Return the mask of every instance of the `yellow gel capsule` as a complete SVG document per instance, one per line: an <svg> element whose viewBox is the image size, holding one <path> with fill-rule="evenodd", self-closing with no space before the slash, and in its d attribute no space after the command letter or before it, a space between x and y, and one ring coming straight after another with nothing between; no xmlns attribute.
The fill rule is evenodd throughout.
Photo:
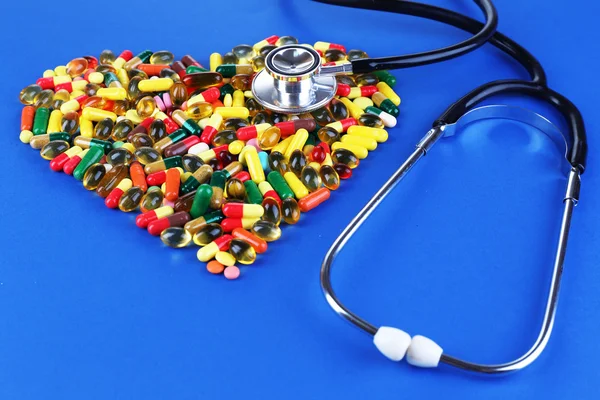
<svg viewBox="0 0 600 400"><path fill-rule="evenodd" d="M33 133L29 130L24 130L20 132L19 138L22 143L28 144L33 136Z"/></svg>
<svg viewBox="0 0 600 400"><path fill-rule="evenodd" d="M289 146L292 140L294 135L292 135L280 142L271 149L271 153L276 152L278 152L284 154Z"/></svg>
<svg viewBox="0 0 600 400"><path fill-rule="evenodd" d="M352 144L364 147L365 148L370 151L374 151L377 147L377 143L374 139L366 137L357 136L351 135L345 135L341 137L341 142L345 144Z"/></svg>
<svg viewBox="0 0 600 400"><path fill-rule="evenodd" d="M220 251L218 246L214 241L199 249L197 253L197 257L199 261L203 262L207 262L214 258L216 254Z"/></svg>
<svg viewBox="0 0 600 400"><path fill-rule="evenodd" d="M347 135L366 137L371 138L375 140L380 143L386 142L388 138L388 134L386 130L381 128L376 128L365 126L350 126L347 132Z"/></svg>
<svg viewBox="0 0 600 400"><path fill-rule="evenodd" d="M54 71L50 69L43 71L43 77L54 77L55 75Z"/></svg>
<svg viewBox="0 0 600 400"><path fill-rule="evenodd" d="M224 96L223 103L225 107L232 107L232 102L233 102L231 94L228 93Z"/></svg>
<svg viewBox="0 0 600 400"><path fill-rule="evenodd" d="M136 110L135 109L131 109L127 111L125 115L125 118L128 119L136 125L137 125L141 123L143 119L138 115Z"/></svg>
<svg viewBox="0 0 600 400"><path fill-rule="evenodd" d="M309 193L308 189L307 189L296 175L292 172L287 172L284 174L284 178L288 185L293 191L296 198L300 199L307 196Z"/></svg>
<svg viewBox="0 0 600 400"><path fill-rule="evenodd" d="M215 259L222 264L226 266L231 266L235 265L235 261L236 261L235 257L228 252L220 251L218 251L215 255Z"/></svg>
<svg viewBox="0 0 600 400"><path fill-rule="evenodd" d="M174 82L171 78L159 78L157 79L149 79L141 80L138 85L138 89L143 92L158 92L167 91L173 86Z"/></svg>
<svg viewBox="0 0 600 400"><path fill-rule="evenodd" d="M79 122L80 135L87 138L92 138L94 134L94 127L92 121L86 118L80 117Z"/></svg>
<svg viewBox="0 0 600 400"><path fill-rule="evenodd" d="M103 88L98 89L96 95L106 99L113 100L123 100L127 98L127 91L125 88L113 87Z"/></svg>
<svg viewBox="0 0 600 400"><path fill-rule="evenodd" d="M289 145L285 151L284 156L287 161L294 150L302 150L307 140L309 135L306 129L300 128L295 134L291 136L292 140L291 140Z"/></svg>
<svg viewBox="0 0 600 400"><path fill-rule="evenodd" d="M353 100L353 102L354 104L363 110L365 110L367 107L372 106L374 105L373 101L370 98L366 97L358 97Z"/></svg>
<svg viewBox="0 0 600 400"><path fill-rule="evenodd" d="M253 181L258 184L265 181L265 176L264 171L257 152L255 147L251 146L245 146L249 149L245 152L245 156L244 158L248 167L248 171Z"/></svg>
<svg viewBox="0 0 600 400"><path fill-rule="evenodd" d="M235 140L228 145L228 150L231 154L236 155L240 154L245 145L244 141L239 140Z"/></svg>
<svg viewBox="0 0 600 400"><path fill-rule="evenodd" d="M340 101L345 104L349 111L351 116L356 119L358 119L364 112L362 109L355 104L349 99L345 97L341 97L343 98L340 98Z"/></svg>
<svg viewBox="0 0 600 400"><path fill-rule="evenodd" d="M236 118L247 119L249 115L249 110L245 107L239 107L233 106L231 107L218 107L214 109L214 112L221 115L224 119L231 118Z"/></svg>
<svg viewBox="0 0 600 400"><path fill-rule="evenodd" d="M59 110L53 110L50 115L47 128L47 133L50 133L61 132L61 123L63 115L63 113Z"/></svg>
<svg viewBox="0 0 600 400"><path fill-rule="evenodd" d="M397 106L399 106L401 102L400 98L388 84L384 82L379 82L376 86L378 90L382 93Z"/></svg>
<svg viewBox="0 0 600 400"><path fill-rule="evenodd" d="M211 71L215 72L218 66L222 65L222 57L220 53L215 52L210 55L209 61L210 71Z"/></svg>
<svg viewBox="0 0 600 400"><path fill-rule="evenodd" d="M368 154L368 150L364 147L358 145L346 143L338 142L336 142L332 144L331 149L334 151L338 149L345 149L351 151L357 158L362 159L366 158Z"/></svg>
<svg viewBox="0 0 600 400"><path fill-rule="evenodd" d="M82 112L82 117L91 121L99 122L107 118L112 120L113 122L117 120L117 115L113 112L101 109L90 107L85 107Z"/></svg>
<svg viewBox="0 0 600 400"><path fill-rule="evenodd" d="M245 103L245 98L244 94L245 93L240 90L235 90L232 96L233 97L232 106L233 107L244 107Z"/></svg>
<svg viewBox="0 0 600 400"><path fill-rule="evenodd" d="M93 72L88 75L89 82L97 84L99 84L103 83L104 79L104 75L102 73L98 72Z"/></svg>

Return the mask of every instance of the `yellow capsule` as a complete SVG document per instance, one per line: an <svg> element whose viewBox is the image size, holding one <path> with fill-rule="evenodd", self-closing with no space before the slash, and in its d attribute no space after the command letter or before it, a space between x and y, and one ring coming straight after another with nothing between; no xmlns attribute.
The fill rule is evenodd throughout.
<svg viewBox="0 0 600 400"><path fill-rule="evenodd" d="M349 99L345 97L341 97L343 98L340 98L340 101L345 104L349 111L351 116L356 119L358 119L364 112L362 109L355 104Z"/></svg>
<svg viewBox="0 0 600 400"><path fill-rule="evenodd" d="M308 189L307 189L296 175L292 172L287 172L284 174L284 178L288 185L293 191L296 198L300 199L307 196L309 193Z"/></svg>
<svg viewBox="0 0 600 400"><path fill-rule="evenodd" d="M116 121L117 115L113 112L101 109L90 107L85 107L82 112L82 118L97 122L107 118L112 120L113 122Z"/></svg>
<svg viewBox="0 0 600 400"><path fill-rule="evenodd" d="M347 135L365 137L373 139L380 143L386 142L388 138L388 134L385 129L368 127L369 126L350 126L347 132Z"/></svg>
<svg viewBox="0 0 600 400"><path fill-rule="evenodd" d="M265 176L264 171L257 152L253 146L245 146L250 148L245 152L245 159L248 169L250 175L253 181L257 184L261 182L265 181Z"/></svg>
<svg viewBox="0 0 600 400"><path fill-rule="evenodd" d="M131 179L127 178L122 179L116 187L116 188L120 189L124 192L123 193L125 192L132 187L132 183Z"/></svg>
<svg viewBox="0 0 600 400"><path fill-rule="evenodd" d="M232 107L232 101L233 103L232 95L229 93L228 93L224 96L223 103L225 107Z"/></svg>
<svg viewBox="0 0 600 400"><path fill-rule="evenodd" d="M60 106L60 110L63 114L67 114L70 111L78 111L80 108L80 104L76 99L72 99L65 102Z"/></svg>
<svg viewBox="0 0 600 400"><path fill-rule="evenodd" d="M173 86L174 82L171 78L159 78L157 79L145 79L140 81L138 85L138 89L143 92L158 92L167 91Z"/></svg>
<svg viewBox="0 0 600 400"><path fill-rule="evenodd" d="M244 107L245 103L245 99L244 92L240 90L235 90L233 93L232 97L233 97L232 103L232 107Z"/></svg>
<svg viewBox="0 0 600 400"><path fill-rule="evenodd" d="M284 156L287 161L294 150L302 150L307 140L309 135L306 129L301 128L293 135L289 137L292 138L289 144L285 151Z"/></svg>
<svg viewBox="0 0 600 400"><path fill-rule="evenodd" d="M226 266L231 266L235 265L236 260L234 256L228 252L220 251L218 251L215 255L215 259L222 264Z"/></svg>
<svg viewBox="0 0 600 400"><path fill-rule="evenodd" d="M203 262L207 262L214 258L216 254L220 251L218 245L213 241L205 246L200 248L197 253L197 257L199 261Z"/></svg>
<svg viewBox="0 0 600 400"><path fill-rule="evenodd" d="M79 119L79 123L80 135L87 138L92 138L94 134L94 127L92 121L86 118L80 117Z"/></svg>
<svg viewBox="0 0 600 400"><path fill-rule="evenodd" d="M213 113L213 109L212 104L205 102L198 102L193 105L188 107L185 112L187 116L195 121L208 117Z"/></svg>
<svg viewBox="0 0 600 400"><path fill-rule="evenodd" d="M75 90L70 93L70 99L74 99L81 96L86 95L84 94L86 93L81 90Z"/></svg>
<svg viewBox="0 0 600 400"><path fill-rule="evenodd" d="M97 84L99 84L103 83L104 79L104 75L102 73L98 72L93 72L88 75L89 82Z"/></svg>
<svg viewBox="0 0 600 400"><path fill-rule="evenodd" d="M43 77L54 77L55 75L54 71L50 69L43 71Z"/></svg>
<svg viewBox="0 0 600 400"><path fill-rule="evenodd" d="M19 138L22 143L28 144L33 136L33 133L29 130L24 130L20 132Z"/></svg>
<svg viewBox="0 0 600 400"><path fill-rule="evenodd" d="M236 155L240 154L245 145L246 144L242 141L240 140L236 140L234 141L228 145L228 150L231 154Z"/></svg>
<svg viewBox="0 0 600 400"><path fill-rule="evenodd" d="M55 140L49 142L43 146L40 152L41 157L47 160L51 160L64 152L70 148L69 143L63 140Z"/></svg>
<svg viewBox="0 0 600 400"><path fill-rule="evenodd" d="M242 228L246 229L250 229L256 222L260 220L260 218L254 217L243 217L245 218L241 218Z"/></svg>
<svg viewBox="0 0 600 400"><path fill-rule="evenodd" d="M379 82L376 86L378 90L382 93L397 106L399 106L401 102L400 98L388 84L384 82Z"/></svg>
<svg viewBox="0 0 600 400"><path fill-rule="evenodd" d="M220 53L215 52L210 55L209 61L210 71L211 71L215 72L218 66L222 65L222 57Z"/></svg>
<svg viewBox="0 0 600 400"><path fill-rule="evenodd" d="M358 97L353 100L353 102L355 105L363 110L364 110L368 107L374 105L373 101L370 98L366 97Z"/></svg>
<svg viewBox="0 0 600 400"><path fill-rule="evenodd" d="M151 96L145 96L137 101L136 110L137 114L142 118L147 118L151 116L154 112L156 108L156 104L154 98Z"/></svg>
<svg viewBox="0 0 600 400"><path fill-rule="evenodd" d="M200 159L206 163L211 160L215 158L216 158L216 154L214 150L212 149L205 151L197 155Z"/></svg>
<svg viewBox="0 0 600 400"><path fill-rule="evenodd" d="M169 227L161 232L160 237L162 242L166 245L173 248L184 248L190 243L192 239L192 235L188 231L181 227Z"/></svg>
<svg viewBox="0 0 600 400"><path fill-rule="evenodd" d="M288 148L293 139L294 135L291 135L285 139L280 142L271 149L271 153L276 152L278 152L284 154Z"/></svg>
<svg viewBox="0 0 600 400"><path fill-rule="evenodd" d="M166 205L168 206L162 206L155 209L154 210L157 219L160 219L171 215L174 213L174 209L170 206Z"/></svg>
<svg viewBox="0 0 600 400"><path fill-rule="evenodd" d="M50 115L48 122L47 129L47 133L50 133L61 132L61 123L63 115L63 113L59 110L53 110Z"/></svg>
<svg viewBox="0 0 600 400"><path fill-rule="evenodd" d="M123 87L128 87L130 80L127 71L124 69L118 69L116 74L119 81Z"/></svg>
<svg viewBox="0 0 600 400"><path fill-rule="evenodd" d="M143 119L138 115L136 110L135 109L131 109L127 111L125 115L125 118L128 119L136 125L137 125L141 123Z"/></svg>
<svg viewBox="0 0 600 400"><path fill-rule="evenodd" d="M246 90L248 91L244 91L244 96L245 98L249 98L254 99L254 97L251 90Z"/></svg>
<svg viewBox="0 0 600 400"><path fill-rule="evenodd" d="M377 143L374 139L366 137L357 136L351 135L345 135L341 137L341 142L345 144L349 144L361 146L365 148L370 151L374 151L377 147Z"/></svg>
<svg viewBox="0 0 600 400"><path fill-rule="evenodd" d="M127 150L132 154L134 153L136 149L133 145L134 144L129 143L125 143L120 147Z"/></svg>
<svg viewBox="0 0 600 400"><path fill-rule="evenodd" d="M327 153L324 160L321 164L323 166L327 165L328 166L333 166L333 161L330 154L328 153Z"/></svg>
<svg viewBox="0 0 600 400"><path fill-rule="evenodd" d="M127 98L127 91L125 88L113 87L103 88L98 89L96 95L106 99L113 100L123 100Z"/></svg>
<svg viewBox="0 0 600 400"><path fill-rule="evenodd" d="M236 118L247 119L249 115L249 110L245 107L239 107L233 106L231 107L218 107L214 109L214 112L221 115L224 119L231 118Z"/></svg>
<svg viewBox="0 0 600 400"><path fill-rule="evenodd" d="M58 65L60 66L55 67L54 72L55 76L67 76L66 66L62 65Z"/></svg>
<svg viewBox="0 0 600 400"><path fill-rule="evenodd" d="M366 158L368 154L368 150L365 147L354 144L345 143L339 142L335 142L330 148L334 151L338 149L345 149L351 151L357 158L362 159Z"/></svg>
<svg viewBox="0 0 600 400"><path fill-rule="evenodd" d="M258 143L259 147L263 150L269 150L276 146L279 141L281 137L281 133L280 128L276 126L272 126L263 132L258 136Z"/></svg>

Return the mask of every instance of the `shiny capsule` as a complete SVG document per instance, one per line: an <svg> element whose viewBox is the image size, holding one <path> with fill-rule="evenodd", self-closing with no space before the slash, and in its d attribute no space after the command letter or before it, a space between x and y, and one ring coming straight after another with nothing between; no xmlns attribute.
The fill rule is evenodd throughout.
<svg viewBox="0 0 600 400"><path fill-rule="evenodd" d="M384 128L384 124L382 120L379 116L372 114L368 113L364 113L357 120L359 125L364 126L375 128L379 128L383 129Z"/></svg>
<svg viewBox="0 0 600 400"><path fill-rule="evenodd" d="M160 235L161 241L166 245L173 248L182 248L187 246L192 240L192 235L188 231L181 227L171 227L162 231Z"/></svg>
<svg viewBox="0 0 600 400"><path fill-rule="evenodd" d="M203 246L207 245L224 234L223 228L219 224L215 223L209 223L200 228L193 236L193 242L199 246Z"/></svg>
<svg viewBox="0 0 600 400"><path fill-rule="evenodd" d="M229 244L229 252L235 259L238 263L246 265L251 264L256 260L256 252L254 248L247 242L241 239L234 238Z"/></svg>
<svg viewBox="0 0 600 400"><path fill-rule="evenodd" d="M146 134L140 132L133 135L130 140L131 143L136 149L144 147L152 147L154 144L154 142L150 136Z"/></svg>
<svg viewBox="0 0 600 400"><path fill-rule="evenodd" d="M149 60L150 64L161 65L169 65L173 63L174 61L174 54L169 51L162 50L164 51L159 51L155 52L150 56Z"/></svg>
<svg viewBox="0 0 600 400"><path fill-rule="evenodd" d="M48 90L43 90L36 95L34 99L33 105L37 108L50 108L52 105L54 97L54 93L52 90L46 89Z"/></svg>
<svg viewBox="0 0 600 400"><path fill-rule="evenodd" d="M127 119L122 119L115 124L111 134L111 138L115 141L123 141L127 140L128 135L134 130L134 126L133 122Z"/></svg>
<svg viewBox="0 0 600 400"><path fill-rule="evenodd" d="M227 145L231 143L236 140L237 140L236 132L234 130L226 129L217 133L212 140L212 145L216 147L217 146Z"/></svg>
<svg viewBox="0 0 600 400"><path fill-rule="evenodd" d="M138 187L134 186L125 191L120 198L118 203L118 207L121 211L126 212L130 212L136 210L140 204L144 194L143 190Z"/></svg>
<svg viewBox="0 0 600 400"><path fill-rule="evenodd" d="M230 81L231 86L237 90L244 91L249 90L251 89L252 79L252 75L246 74L239 74L234 76L233 76Z"/></svg>
<svg viewBox="0 0 600 400"><path fill-rule="evenodd" d="M269 150L273 148L280 141L281 137L281 130L276 126L272 126L264 131L258 138L258 143L259 147L263 150Z"/></svg>
<svg viewBox="0 0 600 400"><path fill-rule="evenodd" d="M103 140L107 140L111 137L114 126L113 120L109 118L106 118L96 123L94 130L93 137L97 139Z"/></svg>
<svg viewBox="0 0 600 400"><path fill-rule="evenodd" d="M340 178L338 174L334 168L329 165L322 165L319 170L319 175L324 186L331 190L338 190L340 183Z"/></svg>
<svg viewBox="0 0 600 400"><path fill-rule="evenodd" d="M136 107L136 111L138 115L142 118L146 118L152 116L156 108L156 102L152 96L144 96L137 101Z"/></svg>
<svg viewBox="0 0 600 400"><path fill-rule="evenodd" d="M329 109L331 113L331 114L337 121L345 119L349 117L349 113L347 108L345 104L339 100L335 98L334 97L329 104Z"/></svg>
<svg viewBox="0 0 600 400"><path fill-rule="evenodd" d="M191 154L187 154L183 156L182 157L182 163L184 171L193 173L199 169L200 167L204 165L204 164L203 160L199 157L195 155Z"/></svg>
<svg viewBox="0 0 600 400"><path fill-rule="evenodd" d="M359 160L354 153L346 149L341 149L341 148L332 152L331 157L333 162L336 163L343 164L347 166L352 169L356 168L359 164Z"/></svg>
<svg viewBox="0 0 600 400"><path fill-rule="evenodd" d="M47 160L51 160L64 152L70 148L69 142L62 140L54 140L49 142L43 146L40 152L41 157Z"/></svg>
<svg viewBox="0 0 600 400"><path fill-rule="evenodd" d="M309 165L306 165L301 172L300 180L309 191L313 192L317 190L321 187L321 179L319 173L316 169Z"/></svg>
<svg viewBox="0 0 600 400"><path fill-rule="evenodd" d="M187 108L185 112L188 117L196 121L209 117L213 112L213 108L212 104L205 102L197 102Z"/></svg>
<svg viewBox="0 0 600 400"><path fill-rule="evenodd" d="M266 123L270 123L272 122L269 114L265 111L258 111L252 118L251 123L252 125L256 125Z"/></svg>
<svg viewBox="0 0 600 400"><path fill-rule="evenodd" d="M271 222L263 220L259 220L254 223L251 229L251 232L260 238L268 242L277 241L281 236L281 230L278 226Z"/></svg>
<svg viewBox="0 0 600 400"><path fill-rule="evenodd" d="M251 59L254 54L254 50L252 46L244 44L236 46L232 49L232 53L237 57L238 61L237 63L242 64L247 62L247 60Z"/></svg>
<svg viewBox="0 0 600 400"><path fill-rule="evenodd" d="M282 211L279 202L275 199L271 197L266 197L262 202L262 206L264 210L264 213L261 218L263 220L268 221L276 225L280 224L282 217Z"/></svg>
<svg viewBox="0 0 600 400"><path fill-rule="evenodd" d="M301 173L303 169L307 164L307 160L302 150L294 150L291 154L289 158L288 165L290 169L296 176L300 177Z"/></svg>
<svg viewBox="0 0 600 400"><path fill-rule="evenodd" d="M348 165L340 163L337 163L333 165L334 170L335 170L339 177L339 178L343 180L348 179L352 176L352 170Z"/></svg>
<svg viewBox="0 0 600 400"><path fill-rule="evenodd" d="M226 191L228 199L239 200L244 200L246 196L246 190L243 182L238 179L234 178L228 181L226 185Z"/></svg>
<svg viewBox="0 0 600 400"><path fill-rule="evenodd" d="M107 172L98 185L96 191L100 197L105 198L120 182L122 180L127 177L128 172L128 168L123 165L117 165Z"/></svg>
<svg viewBox="0 0 600 400"><path fill-rule="evenodd" d="M71 76L71 77L75 77L83 74L88 67L88 60L82 57L80 58L76 58L72 60L67 64L66 69L67 74Z"/></svg>
<svg viewBox="0 0 600 400"><path fill-rule="evenodd" d="M164 138L168 135L165 123L161 120L160 119L156 119L151 123L149 128L148 130L148 134L152 139L155 143L156 142Z"/></svg>
<svg viewBox="0 0 600 400"><path fill-rule="evenodd" d="M278 171L282 175L291 170L286 162L283 154L276 151L272 151L269 155L268 159L269 163L269 166L272 171Z"/></svg>
<svg viewBox="0 0 600 400"><path fill-rule="evenodd" d="M155 186L150 188L147 192L141 199L139 206L142 213L149 211L154 210L162 206L164 195L162 191L157 187Z"/></svg>
<svg viewBox="0 0 600 400"><path fill-rule="evenodd" d="M300 219L301 213L300 208L297 201L293 198L288 198L283 200L281 205L282 219L288 224L292 225L297 223Z"/></svg>
<svg viewBox="0 0 600 400"><path fill-rule="evenodd" d="M333 128L328 126L324 126L318 130L317 135L319 139L320 140L330 145L339 140L340 136L340 134L337 130Z"/></svg>
<svg viewBox="0 0 600 400"><path fill-rule="evenodd" d="M30 105L34 104L35 99L38 94L42 91L42 89L39 85L35 84L32 84L22 89L19 95L19 99L23 105Z"/></svg>
<svg viewBox="0 0 600 400"><path fill-rule="evenodd" d="M162 159L162 157L160 153L151 147L139 147L134 151L134 155L137 160L143 165L151 164Z"/></svg>
<svg viewBox="0 0 600 400"><path fill-rule="evenodd" d="M120 164L129 165L133 160L133 154L126 149L123 147L111 150L106 156L107 163L113 166Z"/></svg>
<svg viewBox="0 0 600 400"><path fill-rule="evenodd" d="M87 169L84 175L83 180L83 186L88 190L95 190L107 172L106 166L97 162Z"/></svg>
<svg viewBox="0 0 600 400"><path fill-rule="evenodd" d="M70 100L70 94L67 90L61 89L56 91L53 97L52 108L56 110L59 110L62 105L66 102Z"/></svg>

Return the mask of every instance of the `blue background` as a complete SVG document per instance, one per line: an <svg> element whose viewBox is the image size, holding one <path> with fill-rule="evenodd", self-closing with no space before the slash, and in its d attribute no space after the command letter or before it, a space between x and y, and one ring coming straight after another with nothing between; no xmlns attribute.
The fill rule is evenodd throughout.
<svg viewBox="0 0 600 400"><path fill-rule="evenodd" d="M600 35L592 0L555 4L542 0L497 2L501 30L531 50L545 66L552 87L571 98L584 114L589 135L590 158L573 224L555 330L548 347L539 360L523 372L498 379L467 374L448 367L424 371L386 360L375 350L369 338L337 317L324 301L318 282L321 259L336 236L407 156L435 118L454 100L475 86L493 79L528 76L520 66L488 45L474 53L446 63L396 72L402 115L389 140L368 157L328 203L304 216L298 225L284 228L283 237L234 283L207 273L191 248L176 252L134 226L134 216L106 209L99 198L65 174L52 173L36 152L18 141L20 115L19 90L41 76L42 71L85 54L98 55L102 49L171 50L179 57L189 52L206 65L211 51L223 53L239 43L253 43L272 34L298 36L302 42L329 41L363 49L373 56L423 51L463 40L465 32L416 18L330 7L305 1L244 1L167 3L147 0L115 3L80 2L62 6L39 2L12 2L4 6L1 119L4 123L0 207L0 399L11 399L382 398L597 398L600 325L598 319L600 273L598 269L598 171L597 54L593 53ZM351 242L336 264L333 275L336 291L349 306L374 324L395 326L436 339L449 354L485 363L503 362L522 354L535 339L543 310L559 222L564 181L557 168L559 155L538 134L520 125L506 122L478 123L458 137L441 142L384 203ZM478 10L470 1L440 0L436 4L479 18ZM510 98L502 100L556 115L534 102Z"/></svg>

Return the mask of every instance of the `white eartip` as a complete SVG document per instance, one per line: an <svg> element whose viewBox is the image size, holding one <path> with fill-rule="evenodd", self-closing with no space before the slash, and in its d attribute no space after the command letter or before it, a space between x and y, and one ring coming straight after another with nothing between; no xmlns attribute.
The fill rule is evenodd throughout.
<svg viewBox="0 0 600 400"><path fill-rule="evenodd" d="M408 363L414 366L426 368L432 368L438 366L443 350L440 346L430 339L423 336L417 335L412 338L406 355Z"/></svg>
<svg viewBox="0 0 600 400"><path fill-rule="evenodd" d="M386 357L393 361L399 361L403 359L411 343L411 338L409 334L399 329L391 327L381 326L375 334L373 341L378 350Z"/></svg>

